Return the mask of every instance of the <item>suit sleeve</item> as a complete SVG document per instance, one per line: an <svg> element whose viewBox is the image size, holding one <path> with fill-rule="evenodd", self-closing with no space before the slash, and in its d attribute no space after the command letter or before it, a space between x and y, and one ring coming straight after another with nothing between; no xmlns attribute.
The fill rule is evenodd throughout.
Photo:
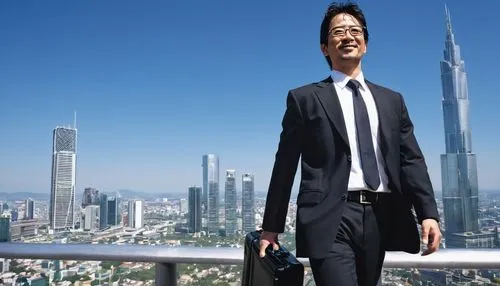
<svg viewBox="0 0 500 286"><path fill-rule="evenodd" d="M425 219L431 218L439 221L439 216L435 199L432 185L429 177L425 160L415 137L413 124L409 116L408 111L403 98L400 93L401 107L401 113L400 132L401 136L400 141L401 185L403 193L408 195L417 215L417 218L420 223Z"/></svg>
<svg viewBox="0 0 500 286"><path fill-rule="evenodd" d="M303 118L295 97L290 91L287 97L287 107L282 122L282 130L276 155L268 191L262 227L266 231L281 233L284 232L286 217L293 183L297 169L298 161L300 156L303 125Z"/></svg>

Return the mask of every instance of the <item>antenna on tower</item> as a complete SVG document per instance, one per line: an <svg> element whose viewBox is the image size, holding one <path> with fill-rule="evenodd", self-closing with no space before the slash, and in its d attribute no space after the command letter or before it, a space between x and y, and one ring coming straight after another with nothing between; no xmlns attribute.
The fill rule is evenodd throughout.
<svg viewBox="0 0 500 286"><path fill-rule="evenodd" d="M76 109L74 112L74 117L73 128L76 129Z"/></svg>
<svg viewBox="0 0 500 286"><path fill-rule="evenodd" d="M445 10L446 22L447 28L450 32L452 28L451 27L451 18L449 10L446 3L446 0L444 4L445 8Z"/></svg>

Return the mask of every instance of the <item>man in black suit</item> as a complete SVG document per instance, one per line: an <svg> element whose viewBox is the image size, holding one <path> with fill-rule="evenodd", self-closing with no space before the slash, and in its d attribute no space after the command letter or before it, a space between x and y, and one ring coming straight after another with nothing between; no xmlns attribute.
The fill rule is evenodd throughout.
<svg viewBox="0 0 500 286"><path fill-rule="evenodd" d="M361 60L366 51L368 32L365 17L357 4L333 4L329 6L321 25L320 42L321 49L331 69L331 75L327 79L291 90L287 97L287 106L282 123L282 130L269 188L262 227L260 256L264 256L267 246L278 247L277 235L283 232L292 187L299 160L301 156L301 178L297 203L296 238L296 257L309 257L316 285L376 285L379 279L386 251L404 251L417 254L420 250L417 222L422 226L422 242L428 246L424 256L438 250L441 237L438 212L425 161L413 132L413 126L401 94L364 79L361 67Z"/></svg>

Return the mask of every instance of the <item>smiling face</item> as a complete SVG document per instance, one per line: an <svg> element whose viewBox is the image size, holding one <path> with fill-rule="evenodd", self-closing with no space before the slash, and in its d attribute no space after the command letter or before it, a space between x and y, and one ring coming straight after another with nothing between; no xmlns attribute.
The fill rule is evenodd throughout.
<svg viewBox="0 0 500 286"><path fill-rule="evenodd" d="M361 59L366 52L367 48L364 36L364 28L354 16L345 13L341 13L332 18L330 22L327 44L322 44L321 49L324 55L329 57L332 63L333 69L349 74L356 70L360 70Z"/></svg>

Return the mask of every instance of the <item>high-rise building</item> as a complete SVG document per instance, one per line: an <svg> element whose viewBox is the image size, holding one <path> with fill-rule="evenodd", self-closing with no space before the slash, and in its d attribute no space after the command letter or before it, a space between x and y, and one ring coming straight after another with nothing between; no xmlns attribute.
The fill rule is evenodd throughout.
<svg viewBox="0 0 500 286"><path fill-rule="evenodd" d="M0 242L8 242L11 240L10 225L10 217L6 215L0 215Z"/></svg>
<svg viewBox="0 0 500 286"><path fill-rule="evenodd" d="M34 219L34 202L32 199L28 198L25 202L25 214L24 218L27 219L31 220Z"/></svg>
<svg viewBox="0 0 500 286"><path fill-rule="evenodd" d="M212 154L203 155L202 161L203 173L203 199L202 204L206 206L205 210L207 214L207 224L208 232L218 234L219 232L219 210L220 206L219 199L219 159L217 155Z"/></svg>
<svg viewBox="0 0 500 286"><path fill-rule="evenodd" d="M143 227L144 207L144 202L141 200L130 200L128 204L128 225L129 227L138 229Z"/></svg>
<svg viewBox="0 0 500 286"><path fill-rule="evenodd" d="M242 228L243 234L256 230L255 219L255 212L254 191L255 193L254 186L254 175L246 173L242 175Z"/></svg>
<svg viewBox="0 0 500 286"><path fill-rule="evenodd" d="M188 228L189 233L196 233L201 231L202 227L202 205L201 207L202 199L202 188L197 186L193 186L188 188L188 211L189 215Z"/></svg>
<svg viewBox="0 0 500 286"><path fill-rule="evenodd" d="M99 203L100 208L99 221L100 224L99 227L101 230L106 229L108 226L108 196L105 194L100 194Z"/></svg>
<svg viewBox="0 0 500 286"><path fill-rule="evenodd" d="M477 232L468 232L454 233L448 236L446 240L446 244L447 248L496 248L500 247L498 244L498 234L494 231L481 231Z"/></svg>
<svg viewBox="0 0 500 286"><path fill-rule="evenodd" d="M14 222L18 221L19 217L19 213L17 207L18 206L14 206L11 210L10 214L11 218L11 221Z"/></svg>
<svg viewBox="0 0 500 286"><path fill-rule="evenodd" d="M444 58L441 62L442 102L446 153L441 155L442 186L445 224L445 235L446 241L451 241L450 237L453 233L474 232L479 231L478 220L478 185L476 155L472 151L472 145L471 130L469 124L469 102L467 80L464 63L460 54L460 47L456 43L452 28L450 14L446 7L446 37L444 53ZM446 247L454 247L448 243Z"/></svg>
<svg viewBox="0 0 500 286"><path fill-rule="evenodd" d="M236 212L237 204L237 200L236 177L236 170L226 170L225 193L225 230L226 236L232 236L236 234L237 230L237 216Z"/></svg>
<svg viewBox="0 0 500 286"><path fill-rule="evenodd" d="M109 198L107 204L108 212L107 210L108 217L107 222L108 220L108 225L111 225L116 226L120 224L120 218L119 203L118 196L113 197L115 198Z"/></svg>
<svg viewBox="0 0 500 286"><path fill-rule="evenodd" d="M188 211L188 202L187 200L182 198L182 199L179 200L179 210L181 214L186 214Z"/></svg>
<svg viewBox="0 0 500 286"><path fill-rule="evenodd" d="M100 217L99 219L100 211L100 206L96 205L90 205L85 208L84 214L85 212L84 225L84 230L89 231L97 231L99 228L99 223Z"/></svg>
<svg viewBox="0 0 500 286"><path fill-rule="evenodd" d="M99 194L99 190L98 190L94 188L88 187L84 189L84 192L82 198L82 208L84 208L89 205L99 205L100 198Z"/></svg>
<svg viewBox="0 0 500 286"><path fill-rule="evenodd" d="M51 178L51 199L49 209L49 218L50 228L55 231L66 230L74 227L75 219L75 191L76 169L77 135L77 129L68 127L56 127L53 131L52 177Z"/></svg>

